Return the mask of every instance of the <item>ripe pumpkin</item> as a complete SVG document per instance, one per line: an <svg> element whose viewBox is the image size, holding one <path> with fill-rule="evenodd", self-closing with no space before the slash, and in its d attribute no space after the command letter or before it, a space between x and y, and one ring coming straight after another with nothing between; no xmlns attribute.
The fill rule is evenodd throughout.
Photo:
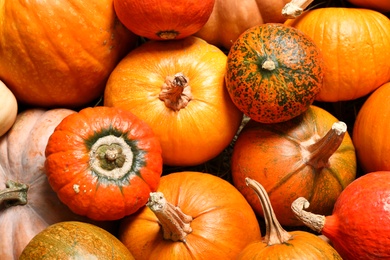
<svg viewBox="0 0 390 260"><path fill-rule="evenodd" d="M157 192L151 194L147 206L136 213L124 218L121 222L118 237L138 260L147 259L159 259L163 260L178 259L235 259L241 250L249 243L260 239L260 229L256 216L245 198L228 182L221 178L208 173L194 172L175 172L163 176Z"/></svg>
<svg viewBox="0 0 390 260"><path fill-rule="evenodd" d="M227 92L224 81L226 66L226 56L221 50L199 38L191 36L181 40L165 41L149 41L132 51L119 63L110 76L104 93L104 106L119 107L130 111L148 123L160 140L164 164L174 166L189 166L201 164L217 156L228 146L234 137L241 123L242 114L233 103Z"/></svg>
<svg viewBox="0 0 390 260"><path fill-rule="evenodd" d="M50 110L38 109L28 109L19 113L14 124L10 130L0 138L0 254L0 258L9 260L18 259L23 249L35 235L50 225L61 221L74 220L86 222L91 220L72 213L59 199L48 183L44 170L44 154L47 141L55 128L63 118L76 112L69 109L54 109ZM113 230L111 223L92 222L109 230Z"/></svg>
<svg viewBox="0 0 390 260"><path fill-rule="evenodd" d="M195 35L205 40L209 43L224 49L229 50L241 33L254 26L265 23L283 23L287 18L283 17L281 13L282 7L290 0L266 0L268 1L254 0L239 1L235 0L215 0L214 8L207 22Z"/></svg>
<svg viewBox="0 0 390 260"><path fill-rule="evenodd" d="M266 228L266 233L262 240L257 241L250 244L240 253L237 259L247 260L248 259L304 259L308 260L329 259L343 260L337 252L331 245L319 237L311 233L299 230L288 232L282 228L276 217L266 191L262 185L253 179L247 178L245 180L247 186L251 188L259 199L264 212Z"/></svg>
<svg viewBox="0 0 390 260"><path fill-rule="evenodd" d="M77 214L96 220L116 220L135 212L147 202L150 192L156 190L162 173L162 167L161 148L158 140L148 125L130 112L118 108L100 107L88 107L63 119L49 138L45 153L46 157L45 166L50 185L58 195L61 201Z"/></svg>
<svg viewBox="0 0 390 260"><path fill-rule="evenodd" d="M114 235L99 227L91 224L74 221L67 221L51 225L42 231L33 238L25 248L20 256L20 260L41 259L97 259L128 260L135 259L128 250Z"/></svg>
<svg viewBox="0 0 390 260"><path fill-rule="evenodd" d="M299 115L308 109L321 89L323 74L323 64L322 55L311 39L297 29L279 24L265 24L250 28L238 38L230 50L228 56L226 78L226 85L229 93L234 103L241 111L252 119L264 123L276 123L286 121Z"/></svg>
<svg viewBox="0 0 390 260"><path fill-rule="evenodd" d="M383 84L390 80L390 51L390 19L381 13L372 10L360 8L347 8L340 7L336 8L321 8L307 11L295 19L290 19L285 22L286 25L292 26L302 31L313 39L313 40L324 55L325 68L326 72L324 77L323 87L315 99L319 101L330 102L353 100L366 95L370 93Z"/></svg>
<svg viewBox="0 0 390 260"><path fill-rule="evenodd" d="M0 79L0 99L2 103L2 107L0 110L0 136L4 135L12 126L15 122L18 111L18 104L16 99L14 95L2 81Z"/></svg>
<svg viewBox="0 0 390 260"><path fill-rule="evenodd" d="M153 40L168 40L181 39L189 36L200 30L205 24L209 18L214 6L215 0L209 0L197 1L196 4L192 1L178 1L174 2L167 0L146 0L142 1L134 0L114 0L114 7L120 21L131 31L140 36Z"/></svg>
<svg viewBox="0 0 390 260"><path fill-rule="evenodd" d="M390 2L387 0L349 0L347 1L358 7L361 7L376 10L382 12L390 12Z"/></svg>
<svg viewBox="0 0 390 260"><path fill-rule="evenodd" d="M261 206L257 198L251 189L247 187L245 181L246 177L256 180L267 190L276 215L281 224L287 226L298 226L303 224L294 217L290 205L295 199L301 196L307 197L313 206L313 212L321 214L331 214L334 204L341 191L356 178L356 156L352 141L343 122L339 122L333 115L319 107L311 106L304 114L283 123L271 124L262 124L252 120L248 122L238 136L233 149L231 161L231 167L233 183L241 192L253 207L256 213L263 215Z"/></svg>
<svg viewBox="0 0 390 260"><path fill-rule="evenodd" d="M361 107L355 120L352 137L355 146L359 164L362 168L364 172L380 171L381 170L390 171L390 147L387 136L390 130L390 108L388 104L388 98L390 95L390 82L383 85L373 92L366 100Z"/></svg>
<svg viewBox="0 0 390 260"><path fill-rule="evenodd" d="M80 0L72 1L41 1L1 0L1 20L6 21L0 24L0 78L14 94L20 103L42 107L64 107L73 108L85 105L102 95L109 74L117 63L130 49L134 48L137 42L137 37L126 29L117 19L114 11L113 0L89 1Z"/></svg>
<svg viewBox="0 0 390 260"><path fill-rule="evenodd" d="M332 214L327 216L318 215L302 210L311 206L305 198L299 198L293 202L292 207L296 216L307 226L316 231L328 237L334 247L345 260L353 260L360 259L364 260L385 259L390 259L390 216L389 212L390 190L390 171L379 171L368 173L358 178L345 188L337 200Z"/></svg>

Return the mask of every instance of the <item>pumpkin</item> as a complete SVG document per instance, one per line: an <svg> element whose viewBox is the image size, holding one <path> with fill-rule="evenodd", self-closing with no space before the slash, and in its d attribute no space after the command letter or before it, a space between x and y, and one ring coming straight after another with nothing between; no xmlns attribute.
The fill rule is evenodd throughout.
<svg viewBox="0 0 390 260"><path fill-rule="evenodd" d="M14 124L10 130L0 138L0 254L0 258L9 260L18 259L23 249L35 235L50 225L61 221L72 220L87 222L92 222L88 219L72 213L59 199L48 183L44 170L44 154L47 141L55 128L63 118L76 112L69 109L57 109L47 110L35 108L25 110L19 113ZM113 230L114 226L107 222L93 222L109 230Z"/></svg>
<svg viewBox="0 0 390 260"><path fill-rule="evenodd" d="M14 94L20 103L40 107L65 107L72 108L81 107L100 97L103 93L106 81L110 73L119 60L131 49L137 45L137 36L130 32L118 21L114 11L113 0L91 1L78 0L74 1L42 1L0 0L1 18L3 22L0 26L0 78Z"/></svg>
<svg viewBox="0 0 390 260"><path fill-rule="evenodd" d="M60 199L65 204L75 213L96 220L117 220L135 212L147 202L150 192L156 190L162 173L162 167L161 148L158 140L149 126L143 121L130 112L118 108L100 107L88 107L63 119L55 129L48 141L45 152L46 157L45 168L49 183Z"/></svg>
<svg viewBox="0 0 390 260"><path fill-rule="evenodd" d="M248 203L235 187L225 180L209 173L193 172L186 171L182 172L173 172L162 177L157 192L152 193L146 206L136 213L122 219L119 230L119 238L138 260L147 259L235 259L241 250L249 243L260 239L260 231L259 224L253 211Z"/></svg>
<svg viewBox="0 0 390 260"><path fill-rule="evenodd" d="M226 84L229 93L234 103L241 111L252 119L264 123L276 123L286 121L299 115L308 109L321 89L324 71L321 53L310 38L296 29L279 24L265 24L250 28L239 37L229 51L227 63Z"/></svg>
<svg viewBox="0 0 390 260"><path fill-rule="evenodd" d="M2 100L2 107L0 111L0 136L4 135L12 126L15 122L18 111L18 104L16 99L14 95L2 81L0 79L0 100Z"/></svg>
<svg viewBox="0 0 390 260"><path fill-rule="evenodd" d="M390 109L388 103L388 98L390 95L390 82L383 85L373 92L364 102L359 111L355 120L352 136L359 163L364 172L368 172L384 170L390 170L390 148L387 136L390 129Z"/></svg>
<svg viewBox="0 0 390 260"><path fill-rule="evenodd" d="M281 11L283 7L289 0L266 0L268 1L254 0L239 1L235 0L215 0L214 8L207 22L195 35L205 40L209 43L217 46L223 49L229 50L241 33L254 26L265 23L279 23L283 22L287 19L281 15Z"/></svg>
<svg viewBox="0 0 390 260"><path fill-rule="evenodd" d="M370 93L383 84L390 80L390 51L390 36L390 19L384 15L373 10L341 7L329 7L310 10L305 12L297 18L287 20L285 24L301 30L314 41L323 54L326 72L324 76L323 86L315 100L326 102L332 102L354 100Z"/></svg>
<svg viewBox="0 0 390 260"><path fill-rule="evenodd" d="M337 120L334 116L322 108L311 106L304 114L283 123L271 124L262 124L252 120L248 122L238 136L233 148L231 160L231 167L233 183L242 193L258 214L264 215L258 199L245 182L246 177L256 180L266 189L276 215L281 224L285 226L299 226L303 224L296 219L290 207L292 202L298 197L303 196L309 199L313 207L313 212L320 214L330 214L337 198L343 189L355 179L357 166L355 150L351 139L348 133L346 124Z"/></svg>
<svg viewBox="0 0 390 260"><path fill-rule="evenodd" d="M361 7L376 10L382 12L390 12L390 2L386 0L348 0L348 2L358 7Z"/></svg>
<svg viewBox="0 0 390 260"><path fill-rule="evenodd" d="M293 202L292 207L297 218L301 220L304 224L315 231L319 232L328 237L334 247L345 260L353 260L360 259L364 260L385 259L390 259L390 216L389 212L390 190L390 171L378 171L368 173L358 178L345 188L337 200L332 214L326 216L314 214L310 212L305 211L310 205L306 199L302 197Z"/></svg>
<svg viewBox="0 0 390 260"><path fill-rule="evenodd" d="M178 1L174 2L167 0L147 0L143 1L131 0L114 0L114 5L116 13L120 21L130 30L136 34L143 37L154 40L168 40L181 39L191 35L199 31L208 20L213 9L215 0L205 0L196 2L196 4L192 1Z"/></svg>
<svg viewBox="0 0 390 260"><path fill-rule="evenodd" d="M128 250L114 235L99 227L91 224L74 221L67 221L51 225L36 235L25 248L21 255L20 260L41 259L96 259L129 260L134 258Z"/></svg>
<svg viewBox="0 0 390 260"><path fill-rule="evenodd" d="M164 164L174 166L189 166L201 164L219 155L231 142L240 126L242 118L242 112L234 105L227 92L224 81L224 76L226 68L226 56L221 50L199 38L191 36L181 40L163 41L149 41L133 50L119 63L110 76L104 94L104 105L110 107L119 107L130 111L148 123L160 140Z"/></svg>
<svg viewBox="0 0 390 260"><path fill-rule="evenodd" d="M247 178L245 180L248 187L249 187L254 191L260 202L264 212L266 228L266 233L263 239L249 244L239 255L237 259L305 259L309 260L328 259L334 259L343 260L334 248L320 237L308 232L299 230L288 232L282 228L276 217L266 191L262 185L253 179Z"/></svg>

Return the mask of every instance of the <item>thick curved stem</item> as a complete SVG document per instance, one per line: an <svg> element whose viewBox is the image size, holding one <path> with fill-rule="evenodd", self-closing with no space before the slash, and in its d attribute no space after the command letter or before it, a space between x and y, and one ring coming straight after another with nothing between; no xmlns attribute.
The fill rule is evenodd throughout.
<svg viewBox="0 0 390 260"><path fill-rule="evenodd" d="M282 10L282 15L286 17L287 18L292 18L292 19L296 18L301 15L306 8L314 1L312 0L292 0L292 1L286 4Z"/></svg>
<svg viewBox="0 0 390 260"><path fill-rule="evenodd" d="M291 208L293 212L297 219L298 219L304 224L308 227L315 231L320 233L322 230L325 224L325 216L320 215L308 212L303 209L307 209L310 205L309 201L302 197L299 197L292 203Z"/></svg>
<svg viewBox="0 0 390 260"><path fill-rule="evenodd" d="M152 192L146 205L148 207L152 210L157 217L161 225L163 233L164 239L169 239L173 241L179 241L186 242L186 238L192 231L190 224L193 219L192 217L183 213L180 208L175 206L167 201L164 196L162 192Z"/></svg>
<svg viewBox="0 0 390 260"><path fill-rule="evenodd" d="M277 219L272 207L267 193L263 186L256 181L247 177L245 180L247 186L251 188L255 192L259 199L263 210L266 228L266 233L264 237L264 242L268 245L281 244L286 242L291 239L291 235L286 231L282 227Z"/></svg>
<svg viewBox="0 0 390 260"><path fill-rule="evenodd" d="M175 111L179 111L180 109L185 108L192 99L192 95L191 88L189 85L189 79L181 73L178 73L173 76L169 76L167 77L159 95L159 99L164 102L167 107Z"/></svg>
<svg viewBox="0 0 390 260"><path fill-rule="evenodd" d="M2 205L6 208L13 206L19 205L23 205L27 204L27 197L28 185L22 183L18 183L11 180L6 181L6 189L2 190L0 190L0 209Z"/></svg>

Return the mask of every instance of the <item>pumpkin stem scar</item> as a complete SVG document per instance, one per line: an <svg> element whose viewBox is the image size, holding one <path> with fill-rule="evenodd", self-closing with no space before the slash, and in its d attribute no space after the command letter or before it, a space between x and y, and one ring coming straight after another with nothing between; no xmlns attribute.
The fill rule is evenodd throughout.
<svg viewBox="0 0 390 260"><path fill-rule="evenodd" d="M192 231L190 224L193 219L192 217L183 213L179 208L168 202L165 198L163 193L159 192L152 192L146 205L148 207L152 210L160 222L163 233L164 239L169 239L173 241L181 241L185 243L187 235L191 233Z"/></svg>
<svg viewBox="0 0 390 260"><path fill-rule="evenodd" d="M299 197L292 203L291 208L295 216L304 224L308 227L315 231L320 233L322 230L325 224L325 216L312 213L306 211L303 209L307 209L310 205L309 201L302 197Z"/></svg>
<svg viewBox="0 0 390 260"><path fill-rule="evenodd" d="M276 66L275 65L274 61L272 60L273 59L267 58L262 65L262 67L263 69L271 71L275 69Z"/></svg>
<svg viewBox="0 0 390 260"><path fill-rule="evenodd" d="M284 6L282 10L282 14L284 17L293 19L296 18L301 15L306 8L314 1L312 0L292 0L292 1L288 3Z"/></svg>
<svg viewBox="0 0 390 260"><path fill-rule="evenodd" d="M156 33L157 36L163 40L172 40L176 38L180 33L178 31L172 30L169 30L165 31L160 31Z"/></svg>
<svg viewBox="0 0 390 260"><path fill-rule="evenodd" d="M178 73L173 76L167 76L159 94L159 99L164 102L167 107L175 111L179 111L180 109L185 108L192 99L191 87L189 85L189 79L181 73Z"/></svg>
<svg viewBox="0 0 390 260"><path fill-rule="evenodd" d="M2 205L6 208L13 206L19 205L23 205L27 204L27 192L29 188L29 186L25 184L21 183L18 183L11 180L6 181L6 189L2 190L0 190L0 210L2 207Z"/></svg>

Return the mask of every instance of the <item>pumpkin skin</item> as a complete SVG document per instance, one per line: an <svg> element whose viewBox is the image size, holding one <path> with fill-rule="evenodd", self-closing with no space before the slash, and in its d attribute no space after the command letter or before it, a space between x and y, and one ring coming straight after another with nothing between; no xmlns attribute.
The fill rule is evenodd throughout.
<svg viewBox="0 0 390 260"><path fill-rule="evenodd" d="M238 1L236 0L215 0L214 8L206 24L196 33L194 35L203 39L209 43L228 50L230 49L236 39L246 30L254 26L265 23L281 23L287 19L281 15L281 11L284 5L290 1L288 0L267 0L269 1L255 0Z"/></svg>
<svg viewBox="0 0 390 260"><path fill-rule="evenodd" d="M44 154L47 141L57 125L63 118L75 112L69 109L57 109L47 110L34 108L22 111L18 114L15 122L11 129L4 135L0 139L0 248L0 259L5 259L9 260L18 259L23 249L35 235L50 225L61 221L72 220L87 222L93 221L75 214L69 210L67 206L60 202L57 196L48 183L44 170L44 163L45 159ZM12 181L22 184L27 185L28 189L18 188L18 195L27 199L27 204L21 205L13 204L6 207L3 196L8 189L6 188L8 181ZM110 223L92 222L111 231L115 227Z"/></svg>
<svg viewBox="0 0 390 260"><path fill-rule="evenodd" d="M390 2L386 0L348 0L348 2L353 4L356 6L371 9L376 10L382 12L390 12Z"/></svg>
<svg viewBox="0 0 390 260"><path fill-rule="evenodd" d="M321 8L307 11L295 19L290 19L285 22L286 25L292 26L302 31L311 37L323 54L326 72L324 76L323 86L319 94L317 95L316 100L326 102L332 102L352 100L362 97L370 93L377 88L390 80L390 63L388 62L390 58L390 36L390 22L389 18L382 14L372 10L360 8Z"/></svg>
<svg viewBox="0 0 390 260"><path fill-rule="evenodd" d="M280 24L265 24L250 28L240 35L230 50L228 56L226 78L226 85L229 93L234 103L241 111L252 119L264 123L276 123L286 121L301 114L308 109L321 89L324 72L322 55L311 39L299 31Z"/></svg>
<svg viewBox="0 0 390 260"><path fill-rule="evenodd" d="M4 135L12 126L15 122L18 111L18 104L16 99L14 95L2 81L0 81L0 100L2 100L2 107L0 111L0 136Z"/></svg>
<svg viewBox="0 0 390 260"><path fill-rule="evenodd" d="M319 214L330 214L337 198L343 189L356 178L356 156L354 146L347 131L343 138L336 151L329 150L323 146L329 142L320 143L337 120L334 116L321 108L312 105L305 113L291 120L276 124L263 124L253 121L249 121L240 133L234 145L231 161L231 167L233 183L249 202L257 214L262 216L263 212L258 199L253 192L245 184L246 177L256 180L266 189L277 218L283 226L301 226L302 224L294 215L290 208L292 201L301 196L307 197L312 205L313 211ZM310 148L312 144L314 149Z"/></svg>
<svg viewBox="0 0 390 260"><path fill-rule="evenodd" d="M388 98L390 94L390 83L386 83L373 92L365 101L359 111L354 124L353 133L353 141L355 146L359 164L365 173L376 171L390 171L390 147L388 143L387 134L390 130L390 109L388 105Z"/></svg>
<svg viewBox="0 0 390 260"><path fill-rule="evenodd" d="M104 97L104 105L110 107L118 107L130 111L148 123L159 138L163 151L162 155L164 164L174 166L189 166L201 164L217 156L228 146L234 137L241 123L243 113L234 105L227 92L224 81L224 76L226 69L226 56L221 50L199 38L191 36L181 40L163 41L149 41L129 53L117 66L111 74L106 87ZM170 95L171 90L178 92Z"/></svg>
<svg viewBox="0 0 390 260"><path fill-rule="evenodd" d="M328 238L334 247L345 260L353 260L358 259L365 260L386 259L390 259L390 216L389 212L390 190L390 171L379 171L368 173L358 178L345 188L340 195L335 204L332 215L323 216L304 211L303 208L310 208L309 204L305 204L305 198L299 198L293 205L297 211L297 217L307 217L310 222L304 222L307 226L318 232L320 232Z"/></svg>
<svg viewBox="0 0 390 260"><path fill-rule="evenodd" d="M158 191L163 193L167 201L180 208L183 213L193 218L190 224L192 232L187 235L185 243L181 241L174 242L163 238L163 232L157 217L149 207L145 207L136 213L124 218L121 223L118 237L132 253L136 259L236 259L237 255L248 243L260 239L260 229L255 214L246 200L231 184L221 178L207 173L195 172L176 172L162 176Z"/></svg>
<svg viewBox="0 0 390 260"><path fill-rule="evenodd" d="M200 30L205 24L209 18L214 6L214 0L208 0L193 2L195 1L178 1L174 2L167 0L149 0L145 1L129 0L114 0L114 5L116 13L120 21L131 31L140 36L153 40L168 40L181 39L189 36Z"/></svg>
<svg viewBox="0 0 390 260"><path fill-rule="evenodd" d="M87 259L117 259L126 260L135 259L127 249L114 235L99 227L91 224L74 221L67 221L54 224L48 227L35 236L24 249L19 260L40 259Z"/></svg>
<svg viewBox="0 0 390 260"><path fill-rule="evenodd" d="M118 108L100 107L90 107L83 109L77 113L68 116L62 120L48 140L45 153L46 157L45 167L50 185L57 194L61 201L77 214L96 220L117 220L135 212L146 203L150 192L157 189L162 171L161 147L158 140L148 125L130 112Z"/></svg>
<svg viewBox="0 0 390 260"><path fill-rule="evenodd" d="M120 59L137 44L137 36L130 32L118 21L114 11L112 0L92 1L31 1L19 0L15 1L1 0L0 3L3 22L0 27L0 78L14 94L19 102L30 106L45 107L63 107L74 108L84 106L102 95L109 74Z"/></svg>

